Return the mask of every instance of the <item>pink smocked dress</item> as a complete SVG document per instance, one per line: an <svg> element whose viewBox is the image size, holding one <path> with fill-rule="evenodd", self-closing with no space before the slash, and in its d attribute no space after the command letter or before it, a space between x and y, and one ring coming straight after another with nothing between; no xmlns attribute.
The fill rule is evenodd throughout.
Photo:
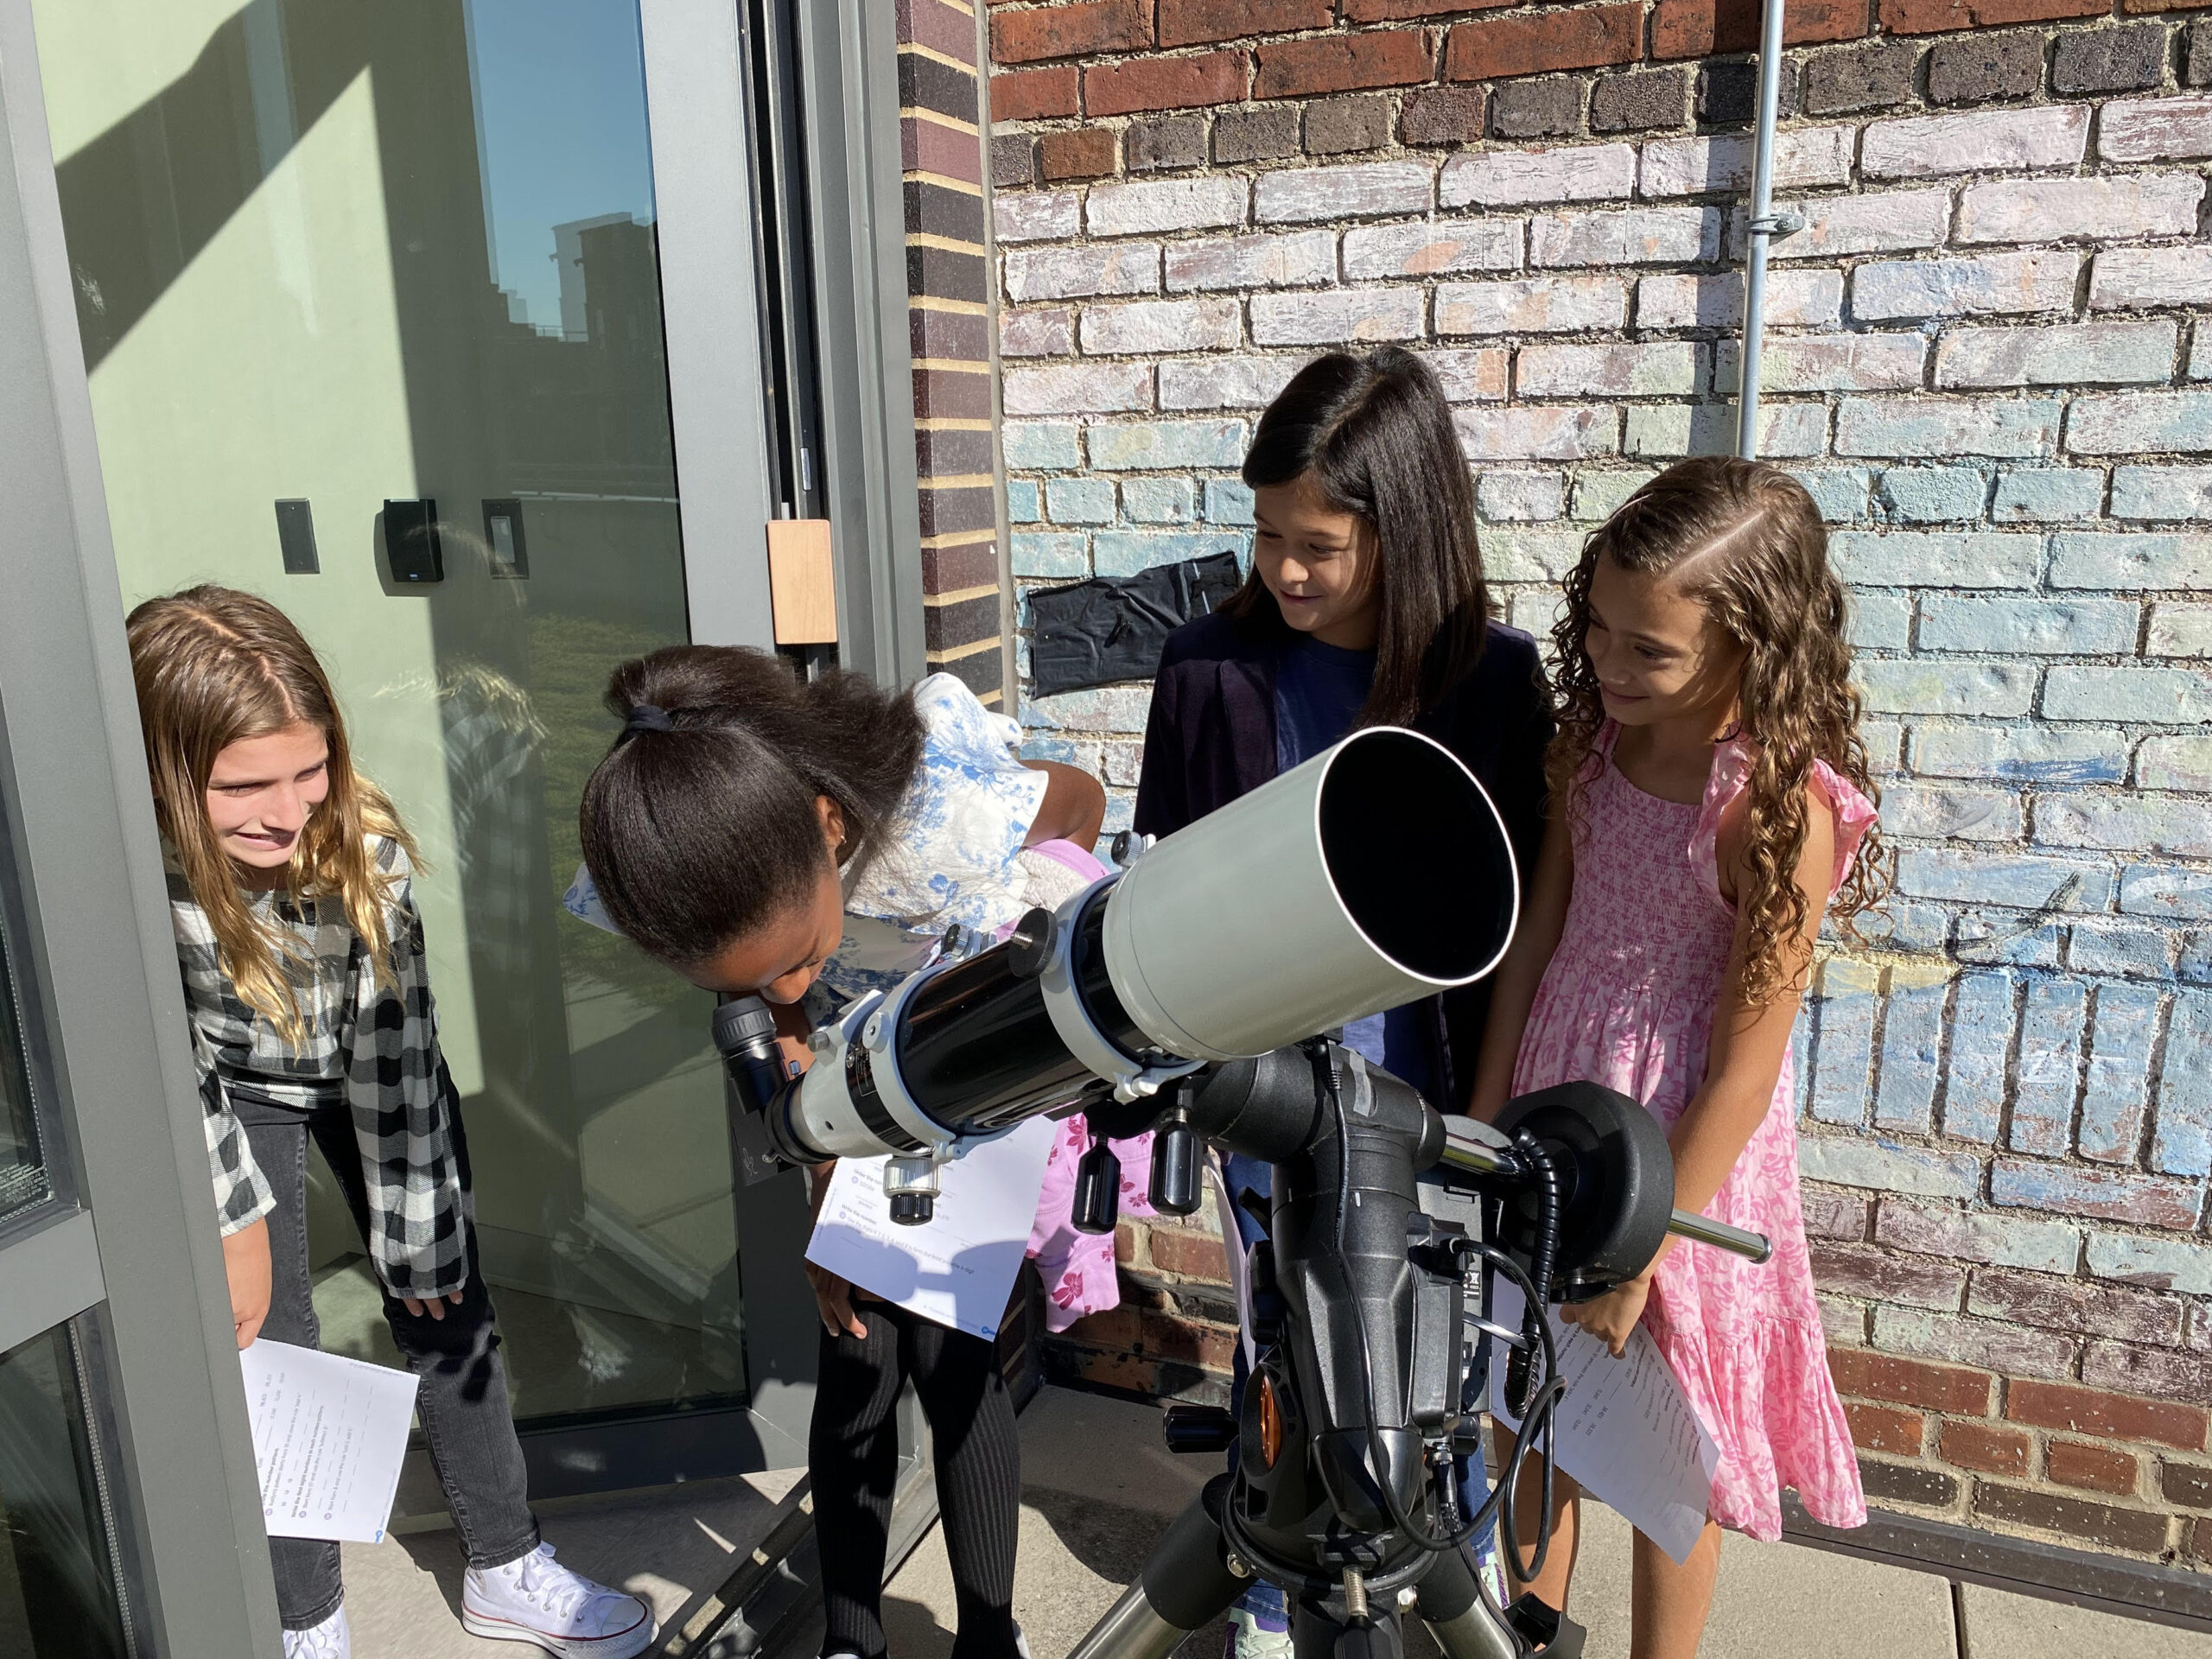
<svg viewBox="0 0 2212 1659"><path fill-rule="evenodd" d="M1637 1098L1670 1131L1705 1077L1713 1022L1733 940L1737 916L1719 890L1716 847L1722 812L1747 785L1751 758L1742 743L1719 744L1702 804L1675 803L1638 791L1611 761L1618 728L1608 722L1580 781L1572 896L1560 942L1543 976L1520 1050L1513 1085L1516 1095L1573 1080L1593 1081ZM1866 1514L1852 1439L1829 1374L1801 1210L1791 1066L1786 1058L1769 1111L1705 1214L1770 1237L1773 1258L1763 1266L1702 1246L1678 1242L1659 1268L1643 1319L1719 1447L1709 1514L1722 1525L1769 1542L1781 1535L1780 1491L1794 1486L1814 1518L1838 1528L1863 1525ZM1823 763L1815 777L1835 816L1838 882L1876 815L1870 801Z"/></svg>

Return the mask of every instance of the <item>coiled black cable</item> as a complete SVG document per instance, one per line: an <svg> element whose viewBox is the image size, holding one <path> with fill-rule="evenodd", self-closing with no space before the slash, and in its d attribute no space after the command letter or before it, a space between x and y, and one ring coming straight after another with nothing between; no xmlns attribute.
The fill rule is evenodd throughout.
<svg viewBox="0 0 2212 1659"><path fill-rule="evenodd" d="M1548 1291L1557 1256L1561 1191L1557 1168L1542 1144L1523 1129L1516 1133L1513 1145L1536 1182L1536 1214L1530 1251L1529 1278L1540 1290ZM1522 1313L1523 1345L1508 1357L1504 1399L1508 1410L1526 1419L1531 1383L1530 1362L1536 1350L1538 1333L1547 1327L1542 1295L1527 1300Z"/></svg>

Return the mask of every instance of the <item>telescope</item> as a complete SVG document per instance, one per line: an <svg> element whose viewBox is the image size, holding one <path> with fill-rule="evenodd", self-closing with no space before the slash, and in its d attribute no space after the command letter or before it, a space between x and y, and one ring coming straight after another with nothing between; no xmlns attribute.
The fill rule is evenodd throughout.
<svg viewBox="0 0 2212 1659"><path fill-rule="evenodd" d="M740 1105L760 1115L776 1157L791 1164L887 1155L883 1185L893 1219L919 1224L932 1217L942 1165L1033 1116L1084 1112L1094 1138L1077 1170L1075 1225L1098 1233L1115 1226L1120 1170L1107 1141L1154 1129L1150 1201L1170 1215L1197 1209L1206 1143L1273 1166L1268 1236L1253 1249L1248 1276L1255 1365L1238 1413L1179 1405L1166 1418L1173 1450L1238 1455L1166 1533L1138 1580L1076 1649L1072 1659L1157 1659L1225 1611L1255 1575L1286 1591L1297 1659L1398 1659L1404 1613L1420 1615L1451 1659L1516 1659L1550 1639L1541 1607L1494 1603L1461 1547L1497 1522L1520 1578L1535 1576L1513 1544L1513 1487L1523 1459L1539 1450L1548 1510L1551 1414L1561 1393L1544 1305L1593 1296L1643 1269L1669 1232L1764 1261L1765 1240L1673 1209L1673 1167L1664 1133L1637 1103L1590 1084L1569 1084L1512 1102L1494 1126L1440 1113L1413 1088L1336 1040L1344 1024L1480 980L1503 956L1517 919L1518 878L1503 820L1473 775L1443 746L1409 729L1370 727L1154 846L1052 912L1032 910L1004 940L858 999L810 1037L810 1068L790 1077L764 1002L741 998L717 1009L714 1031ZM1474 1516L1460 1515L1452 1460L1480 1452L1479 1412L1463 1404L1467 1376L1496 1346L1506 1350L1505 1401L1522 1424L1503 1476ZM1491 1318L1499 1277L1522 1293L1517 1330ZM1456 1205L1422 1201L1422 1173Z"/></svg>

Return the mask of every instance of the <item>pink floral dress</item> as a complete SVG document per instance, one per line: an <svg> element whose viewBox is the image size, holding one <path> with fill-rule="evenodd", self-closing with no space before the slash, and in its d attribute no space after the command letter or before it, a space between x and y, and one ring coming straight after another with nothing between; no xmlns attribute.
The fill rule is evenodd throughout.
<svg viewBox="0 0 2212 1659"><path fill-rule="evenodd" d="M1751 757L1741 742L1719 744L1701 805L1668 801L1636 789L1611 760L1618 728L1609 722L1580 782L1573 891L1560 943L1542 978L1520 1049L1513 1085L1516 1095L1582 1078L1634 1096L1670 1130L1704 1079L1714 1014L1734 936L1736 914L1719 890L1716 848L1722 812L1748 784ZM1659 1268L1643 1319L1720 1449L1709 1512L1722 1525L1770 1542L1781 1535L1780 1491L1794 1486L1813 1517L1832 1527L1858 1527L1866 1519L1855 1452L1829 1373L1801 1211L1791 1067L1786 1058L1770 1110L1705 1214L1770 1237L1774 1255L1764 1266L1696 1244L1678 1243ZM1838 882L1876 815L1871 802L1823 763L1815 779L1835 816Z"/></svg>

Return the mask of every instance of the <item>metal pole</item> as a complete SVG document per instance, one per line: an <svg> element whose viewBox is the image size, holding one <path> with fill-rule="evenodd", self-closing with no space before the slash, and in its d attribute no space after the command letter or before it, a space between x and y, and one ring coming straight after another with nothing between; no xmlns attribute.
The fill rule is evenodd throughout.
<svg viewBox="0 0 2212 1659"><path fill-rule="evenodd" d="M1745 286L1737 448L1741 458L1756 459L1758 445L1758 428L1765 278L1770 238L1800 228L1802 220L1789 215L1789 223L1778 222L1771 204L1773 153L1778 111L1784 0L1764 0Z"/></svg>

